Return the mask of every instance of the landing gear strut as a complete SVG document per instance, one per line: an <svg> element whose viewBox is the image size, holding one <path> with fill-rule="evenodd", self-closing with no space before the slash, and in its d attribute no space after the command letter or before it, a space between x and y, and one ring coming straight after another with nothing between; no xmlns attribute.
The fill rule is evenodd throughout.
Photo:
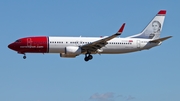
<svg viewBox="0 0 180 101"><path fill-rule="evenodd" d="M90 53L86 53L85 56L84 60L87 62L88 61L92 59L93 59L93 57Z"/></svg>

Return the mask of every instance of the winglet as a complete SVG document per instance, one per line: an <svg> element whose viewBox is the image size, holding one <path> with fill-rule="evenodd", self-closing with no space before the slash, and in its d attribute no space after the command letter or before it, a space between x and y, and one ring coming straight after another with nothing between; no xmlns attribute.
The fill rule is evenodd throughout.
<svg viewBox="0 0 180 101"><path fill-rule="evenodd" d="M123 23L123 24L116 34L119 35L123 32L125 25L125 23Z"/></svg>

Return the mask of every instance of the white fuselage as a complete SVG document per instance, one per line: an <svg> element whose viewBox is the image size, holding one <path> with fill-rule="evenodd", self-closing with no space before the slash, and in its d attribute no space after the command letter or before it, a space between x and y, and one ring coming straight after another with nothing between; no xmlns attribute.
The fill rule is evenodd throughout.
<svg viewBox="0 0 180 101"><path fill-rule="evenodd" d="M159 43L149 43L150 39L131 38L130 38L115 38L111 40L110 40L106 46L98 50L100 51L95 53L108 54L117 54L133 52L142 50L147 49L149 49L155 46L159 45ZM89 43L94 42L103 38L105 37L100 38L98 37L49 37L49 53L65 53L65 47L70 46L82 46ZM95 54L94 52L93 54Z"/></svg>

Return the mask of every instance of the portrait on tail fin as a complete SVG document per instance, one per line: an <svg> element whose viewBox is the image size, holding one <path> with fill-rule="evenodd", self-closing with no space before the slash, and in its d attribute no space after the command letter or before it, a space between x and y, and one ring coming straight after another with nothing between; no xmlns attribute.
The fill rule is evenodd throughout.
<svg viewBox="0 0 180 101"><path fill-rule="evenodd" d="M153 21L152 24L152 28L153 32L149 35L149 39L151 39L156 36L157 37L161 36L160 35L161 23L158 21Z"/></svg>

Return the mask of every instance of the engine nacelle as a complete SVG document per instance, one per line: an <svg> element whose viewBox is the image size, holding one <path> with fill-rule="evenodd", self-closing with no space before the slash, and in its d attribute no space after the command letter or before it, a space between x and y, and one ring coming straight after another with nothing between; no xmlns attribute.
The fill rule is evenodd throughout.
<svg viewBox="0 0 180 101"><path fill-rule="evenodd" d="M81 53L81 48L76 46L68 46L66 47L65 48L65 53L60 53L60 57L74 58L78 55L82 54Z"/></svg>
<svg viewBox="0 0 180 101"><path fill-rule="evenodd" d="M67 46L65 49L65 54L70 54L68 55L72 54L77 55L81 54L81 48L77 46Z"/></svg>
<svg viewBox="0 0 180 101"><path fill-rule="evenodd" d="M60 57L67 58L75 58L77 56L75 55L69 55L64 53L60 53Z"/></svg>

